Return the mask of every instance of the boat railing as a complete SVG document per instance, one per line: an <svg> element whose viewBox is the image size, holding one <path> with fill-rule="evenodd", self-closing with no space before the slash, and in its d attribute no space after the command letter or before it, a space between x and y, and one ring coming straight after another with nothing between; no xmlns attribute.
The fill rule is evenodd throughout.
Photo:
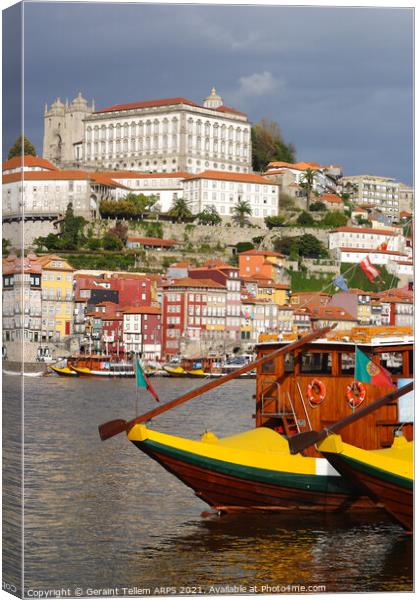
<svg viewBox="0 0 420 600"><path fill-rule="evenodd" d="M268 417L276 417L295 416L293 406L290 406L290 402L284 395L283 399L281 395L281 390L279 382L274 382L270 380L262 381L262 386L263 390L261 396L261 416ZM274 386L276 390L275 402L275 406L274 410L267 410L266 404L270 401L272 402L273 398L272 391ZM269 392L271 396L266 397L267 392ZM264 385L268 388L264 391Z"/></svg>
<svg viewBox="0 0 420 600"><path fill-rule="evenodd" d="M302 392L299 381L296 381L296 383L300 398L302 404L306 419L306 421L308 424L310 430L312 430L313 429L305 401Z"/></svg>

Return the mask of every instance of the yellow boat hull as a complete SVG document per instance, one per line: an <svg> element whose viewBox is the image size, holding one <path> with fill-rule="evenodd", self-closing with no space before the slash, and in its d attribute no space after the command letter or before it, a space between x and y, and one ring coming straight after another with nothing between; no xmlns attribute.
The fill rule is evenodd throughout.
<svg viewBox="0 0 420 600"><path fill-rule="evenodd" d="M195 491L196 495L212 507L223 512L242 510L300 510L333 511L346 510L351 507L370 508L374 506L370 500L362 497L323 459L290 454L287 441L271 429L259 428L220 440L211 431L203 435L200 441L186 439L151 430L143 424L134 426L128 433L128 439L166 469Z"/></svg>
<svg viewBox="0 0 420 600"><path fill-rule="evenodd" d="M61 368L53 366L50 365L50 369L54 372L60 376L76 376L79 374L76 372L72 369L68 367Z"/></svg>
<svg viewBox="0 0 420 600"><path fill-rule="evenodd" d="M351 483L358 486L360 490L370 496L374 501L382 503L386 511L408 531L412 531L413 525L413 516L414 442L409 442L403 437L396 437L391 448L379 450L364 450L343 442L339 435L331 435L322 442L318 448L334 468L339 472Z"/></svg>

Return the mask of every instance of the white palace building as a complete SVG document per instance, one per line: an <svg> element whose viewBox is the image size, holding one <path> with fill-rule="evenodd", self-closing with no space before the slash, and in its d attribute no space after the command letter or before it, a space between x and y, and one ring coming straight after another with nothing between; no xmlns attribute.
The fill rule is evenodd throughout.
<svg viewBox="0 0 420 600"><path fill-rule="evenodd" d="M49 107L45 105L43 157L62 168L75 168L109 170L130 170L151 173L173 173L181 171L196 173L208 170L242 173L248 173L252 171L251 126L246 114L224 105L222 99L213 89L202 105L181 97L120 104L97 110L84 99L80 93L72 102L62 103L59 98Z"/></svg>

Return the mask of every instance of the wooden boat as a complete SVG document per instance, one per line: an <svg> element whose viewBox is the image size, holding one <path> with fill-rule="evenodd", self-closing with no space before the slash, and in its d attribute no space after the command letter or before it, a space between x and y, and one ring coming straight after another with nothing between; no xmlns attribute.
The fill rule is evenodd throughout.
<svg viewBox="0 0 420 600"><path fill-rule="evenodd" d="M188 375L187 374L183 367L179 366L163 365L163 369L169 376L174 377L185 377Z"/></svg>
<svg viewBox="0 0 420 600"><path fill-rule="evenodd" d="M344 340L333 332L326 337L331 328L324 328L292 343L270 339L257 346L257 360L149 412L129 422L119 419L100 426L102 440L127 430L129 440L194 490L197 495L213 507L225 511L244 509L275 510L288 509L341 510L374 506L357 486L345 481L329 468L327 461L315 448L305 449L305 456L292 456L284 439L296 434L322 429L357 410L348 400L348 389L354 381L354 360L356 345L347 332ZM222 440L210 433L199 442L156 432L139 425L184 402L247 372L256 368L256 429ZM351 424L343 435L344 442L370 450L389 447L393 444L393 430L399 428L412 440L413 424L400 418L398 401L391 401L358 423ZM393 381L413 377L413 336L377 336L373 334L358 340L358 347L373 356L372 361L379 363L384 355L398 353L402 358L393 374ZM390 389L366 385L364 406L385 395Z"/></svg>
<svg viewBox="0 0 420 600"><path fill-rule="evenodd" d="M223 512L233 512L241 510L316 510L320 511L337 510L346 510L351 506L358 508L374 507L372 503L350 485L331 467L325 459L291 455L286 439L269 428L262 427L219 440L211 431L203 435L200 442L153 431L141 423L129 430L128 438L135 446L158 462L167 470L195 491L196 495L216 510Z"/></svg>
<svg viewBox="0 0 420 600"><path fill-rule="evenodd" d="M344 444L340 435L330 435L317 446L329 463L351 483L359 487L362 492L370 496L374 501L382 503L384 507L394 520L401 524L406 530L411 532L413 527L413 465L414 443L407 441L404 436L396 436L390 448L367 451L345 443Z"/></svg>
<svg viewBox="0 0 420 600"><path fill-rule="evenodd" d="M60 376L67 377L78 376L78 375L77 371L67 366L65 367L61 367L61 368L56 366L50 365L49 368L55 373Z"/></svg>
<svg viewBox="0 0 420 600"><path fill-rule="evenodd" d="M126 362L118 360L114 360L111 356L95 355L79 355L77 356L69 357L67 361L67 367L82 376L119 377L134 377L135 375L133 364L130 362Z"/></svg>

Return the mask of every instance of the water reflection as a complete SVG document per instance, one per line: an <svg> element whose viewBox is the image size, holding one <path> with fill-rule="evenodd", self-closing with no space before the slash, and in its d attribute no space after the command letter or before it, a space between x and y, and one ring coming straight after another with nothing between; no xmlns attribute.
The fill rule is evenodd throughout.
<svg viewBox="0 0 420 600"><path fill-rule="evenodd" d="M207 507L193 492L138 450L122 434L102 444L97 433L97 425L111 418L132 416L134 392L132 381L71 380L48 378L26 382L25 429L25 567L27 587L40 588L75 587L143 587L197 585L236 585L323 584L330 591L365 591L410 590L412 586L412 539L382 513L339 515L244 514L205 518L200 515ZM159 417L153 425L160 430L196 438L207 429L224 436L252 427L254 382L247 380L232 383L210 393ZM193 387L193 382L158 379L153 384L165 401ZM139 401L143 412L156 405L143 395Z"/></svg>

